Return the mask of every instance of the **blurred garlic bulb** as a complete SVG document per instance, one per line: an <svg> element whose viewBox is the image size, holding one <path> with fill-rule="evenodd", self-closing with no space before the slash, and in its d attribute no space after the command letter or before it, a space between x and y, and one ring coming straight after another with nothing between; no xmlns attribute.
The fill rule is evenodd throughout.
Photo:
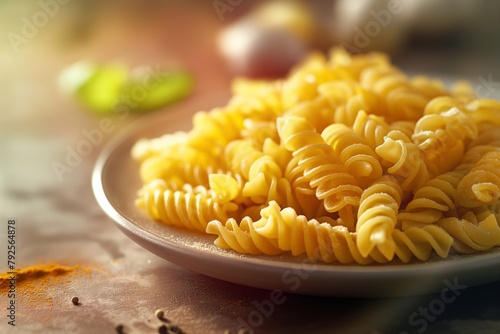
<svg viewBox="0 0 500 334"><path fill-rule="evenodd" d="M294 65L304 57L307 52L307 47L302 41L284 29L265 26L252 19L248 19L239 22L223 31L219 37L219 50L226 59L230 68L236 75L240 75L252 77L276 77L284 74Z"/></svg>
<svg viewBox="0 0 500 334"><path fill-rule="evenodd" d="M315 21L314 17L305 4L300 1L269 1L258 7L248 15L224 29L219 35L218 44L219 51L226 59L233 72L238 75L257 77L274 77L283 75L306 55L310 47L310 42L315 34Z"/></svg>

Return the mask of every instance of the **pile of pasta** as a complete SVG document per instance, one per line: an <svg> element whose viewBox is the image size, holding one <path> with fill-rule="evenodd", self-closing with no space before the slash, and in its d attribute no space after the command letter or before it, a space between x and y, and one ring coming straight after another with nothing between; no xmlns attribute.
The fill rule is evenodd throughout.
<svg viewBox="0 0 500 334"><path fill-rule="evenodd" d="M398 259L405 263L415 259L426 261L434 252L445 259L452 251L467 254L500 246L500 101L476 98L470 85L460 81L448 90L441 81L424 76L408 77L392 64L386 55L379 53L351 55L342 49L334 49L328 54L312 54L284 79L269 81L236 79L233 84L233 96L225 106L195 113L191 130L138 141L131 152L140 165L140 175L144 183L135 203L153 218L163 223L216 235L215 245L241 253L274 255L288 252L295 256L305 255L311 259L328 263L384 263Z"/></svg>

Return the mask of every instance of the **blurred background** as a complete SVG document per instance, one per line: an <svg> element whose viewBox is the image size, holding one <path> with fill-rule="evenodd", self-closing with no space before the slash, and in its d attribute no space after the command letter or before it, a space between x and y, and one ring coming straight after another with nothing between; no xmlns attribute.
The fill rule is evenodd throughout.
<svg viewBox="0 0 500 334"><path fill-rule="evenodd" d="M19 125L34 131L40 131L40 121L48 123L52 135L65 130L60 122L79 123L82 111L78 103L62 95L58 80L61 71L73 63L82 60L98 63L122 62L131 68L144 65L188 70L193 76L195 82L194 93L228 88L231 78L238 75L257 77L271 77L282 76L310 50L326 50L335 45L343 45L349 52L360 53L376 50L389 53L397 65L412 73L426 73L444 76L464 77L478 84L491 75L493 80L500 81L497 68L500 51L500 22L496 16L500 9L500 1L436 0L379 0L250 1L238 0L175 1L169 0L103 0L63 0L17 1L9 0L0 2L1 34L5 37L0 40L0 72L2 124Z"/></svg>

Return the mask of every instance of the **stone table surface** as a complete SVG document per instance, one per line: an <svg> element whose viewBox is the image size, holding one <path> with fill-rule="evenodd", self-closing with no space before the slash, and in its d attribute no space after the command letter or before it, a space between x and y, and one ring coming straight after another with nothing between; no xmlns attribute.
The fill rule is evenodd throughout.
<svg viewBox="0 0 500 334"><path fill-rule="evenodd" d="M7 324L7 295L0 296L0 333L115 333L118 325L124 325L123 333L157 333L162 322L154 317L155 309L163 309L167 318L187 333L223 333L229 329L234 333L243 320L252 325L255 333L500 333L500 282L465 289L453 302L427 316L423 310L441 298L440 294L400 298L374 299L353 299L287 294L285 302L275 306L268 316L255 318L258 305L269 298L269 291L237 285L201 275L168 262L143 249L120 232L97 204L91 188L91 174L97 156L105 143L141 116L131 116L114 123L115 127L74 167L59 179L52 167L54 162L63 162L70 147L75 147L84 137L83 132L95 129L101 120L61 93L57 85L57 76L64 67L82 58L103 61L121 59L134 65L178 64L196 74L197 84L191 100L200 94L228 89L231 77L215 50L213 38L221 23L211 6L197 3L160 5L156 1L157 10L144 9L135 1L132 9L103 6L97 13L80 7L79 3L60 5L58 14L16 49L4 38L0 43L0 220L0 272L7 272L7 221L16 219L17 268L50 262L86 268L81 274L74 274L58 284L46 284L39 295L21 299L17 305L15 328ZM2 3L2 18L7 32L21 32L24 17L31 18L40 8ZM466 74L479 85L490 75L499 78L498 67L479 66ZM401 61L409 70L420 60L417 54ZM73 296L79 296L80 306L70 303ZM440 67L436 66L425 70L438 72ZM156 112L170 112L171 107Z"/></svg>

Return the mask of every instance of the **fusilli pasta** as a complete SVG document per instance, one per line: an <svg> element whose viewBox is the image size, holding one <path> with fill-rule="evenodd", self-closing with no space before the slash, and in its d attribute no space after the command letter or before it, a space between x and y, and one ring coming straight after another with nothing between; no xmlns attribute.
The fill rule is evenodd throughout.
<svg viewBox="0 0 500 334"><path fill-rule="evenodd" d="M374 151L361 136L357 135L353 130L344 124L333 124L324 129L321 135L327 144L333 148L335 154L339 157L341 162L345 165L349 173L355 177L360 185L368 185L382 176L382 168L379 161L379 158Z"/></svg>
<svg viewBox="0 0 500 334"><path fill-rule="evenodd" d="M500 101L476 98L470 84L461 81L449 90L438 80L422 76L410 78L390 63L386 55L378 53L351 56L344 49L333 49L329 55L313 54L284 78L276 80L235 79L232 86L233 95L226 106L196 113L191 130L138 141L132 150L132 157L140 164L139 173L144 184L135 203L151 217L166 224L214 235L216 246L241 253L274 255L285 253L327 263L386 263L395 259L405 263L415 259L426 262L433 253L444 258L452 251L467 254L500 246Z"/></svg>
<svg viewBox="0 0 500 334"><path fill-rule="evenodd" d="M284 145L288 150L293 151L294 156L299 157L299 165L303 170L304 176L309 180L311 187L316 188L316 196L319 200L323 200L325 208L329 212L333 212L340 211L346 213L350 211L350 207L359 205L359 198L362 190L357 184L356 179L352 175L348 173L345 167L340 161L331 147L325 143L321 135L317 133L312 125L306 120L302 118L292 116L285 119L278 117L278 130L282 141Z"/></svg>
<svg viewBox="0 0 500 334"><path fill-rule="evenodd" d="M459 203L464 207L472 207L479 206L483 204L492 204L497 201L500 196L500 151L493 151L485 153L471 170L461 181L458 186L459 196Z"/></svg>
<svg viewBox="0 0 500 334"><path fill-rule="evenodd" d="M385 176L379 179L363 191L361 198L361 202L358 213L358 218L356 226L357 238L357 245L361 254L366 257L376 247L389 261L393 258L396 246L392 238L392 234L397 224L397 216L403 195L403 191L397 181L393 177Z"/></svg>

